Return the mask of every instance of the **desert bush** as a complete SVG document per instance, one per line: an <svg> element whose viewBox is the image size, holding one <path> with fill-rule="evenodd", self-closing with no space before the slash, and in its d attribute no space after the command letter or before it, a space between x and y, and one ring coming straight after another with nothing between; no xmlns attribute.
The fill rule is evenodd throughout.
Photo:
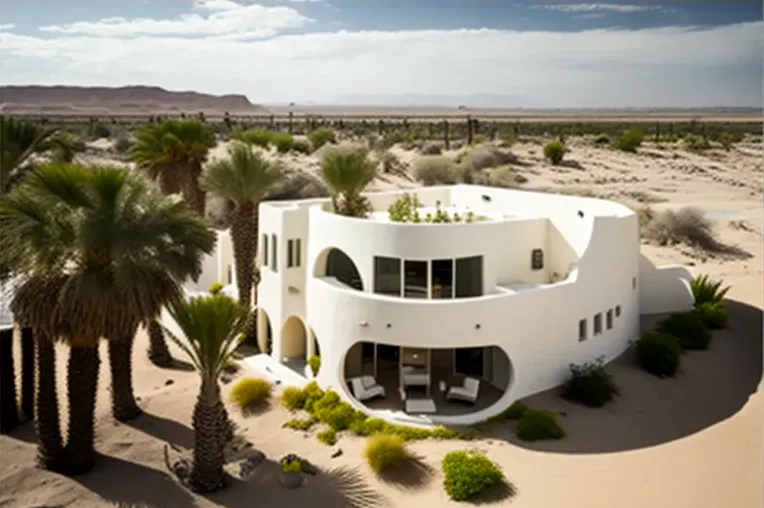
<svg viewBox="0 0 764 508"><path fill-rule="evenodd" d="M233 403L241 409L246 409L256 404L264 402L270 397L272 389L272 384L264 379L251 377L246 377L235 382L231 390L230 397Z"/></svg>
<svg viewBox="0 0 764 508"><path fill-rule="evenodd" d="M315 409L314 407L317 401L321 400L324 397L325 393L315 381L311 381L302 388L301 392L304 400L303 409L309 413L313 413Z"/></svg>
<svg viewBox="0 0 764 508"><path fill-rule="evenodd" d="M274 134L273 132L263 129L252 129L244 131L236 128L231 135L232 139L238 140L257 147L266 148L271 144L271 140Z"/></svg>
<svg viewBox="0 0 764 508"><path fill-rule="evenodd" d="M517 138L513 131L506 129L501 129L498 134L499 140L498 145L502 148L510 148L517 142Z"/></svg>
<svg viewBox="0 0 764 508"><path fill-rule="evenodd" d="M218 282L215 282L210 286L209 291L210 294L215 295L219 294L224 288L225 287L222 283Z"/></svg>
<svg viewBox="0 0 764 508"><path fill-rule="evenodd" d="M112 134L110 129L106 126L100 123L94 123L91 128L91 133L93 137L97 139L104 138L110 138Z"/></svg>
<svg viewBox="0 0 764 508"><path fill-rule="evenodd" d="M637 148L641 145L644 138L644 135L642 131L637 129L631 129L622 133L615 141L615 147L619 150L627 152L636 152Z"/></svg>
<svg viewBox="0 0 764 508"><path fill-rule="evenodd" d="M476 451L454 451L446 454L441 465L444 477L444 488L449 497L456 501L466 501L472 499L486 489L504 483L504 476L498 466L484 455Z"/></svg>
<svg viewBox="0 0 764 508"><path fill-rule="evenodd" d="M660 322L657 327L658 331L672 335L677 337L680 346L685 350L706 350L709 348L712 336L711 332L705 325L702 317L696 312L690 311L688 312L676 313L669 316Z"/></svg>
<svg viewBox="0 0 764 508"><path fill-rule="evenodd" d="M355 410L348 403L341 401L337 393L330 390L325 392L323 396L313 404L312 414L320 421L326 424L335 430L340 431L348 429L355 420L363 419L363 415Z"/></svg>
<svg viewBox="0 0 764 508"><path fill-rule="evenodd" d="M409 452L404 441L401 437L392 435L384 435L380 434L369 437L364 450L364 455L369 465L374 472L378 474L403 465L410 461L412 457Z"/></svg>
<svg viewBox="0 0 764 508"><path fill-rule="evenodd" d="M504 188L515 188L520 185L528 182L528 178L517 172L510 166L501 166L499 167L486 169L479 171L473 171L462 168L460 176L464 183Z"/></svg>
<svg viewBox="0 0 764 508"><path fill-rule="evenodd" d="M116 139L114 146L115 151L119 154L125 154L130 148L133 144L129 138L121 136Z"/></svg>
<svg viewBox="0 0 764 508"><path fill-rule="evenodd" d="M516 432L517 437L524 441L534 441L552 439L562 439L565 435L564 431L557 421L555 414L551 411L530 409L523 413L517 423Z"/></svg>
<svg viewBox="0 0 764 508"><path fill-rule="evenodd" d="M423 145L421 152L424 155L441 155L443 150L443 145L440 143L436 143L430 142Z"/></svg>
<svg viewBox="0 0 764 508"><path fill-rule="evenodd" d="M270 141L272 145L276 148L279 153L285 153L290 151L294 146L294 140L293 136L287 133L283 132L276 132L272 134Z"/></svg>
<svg viewBox="0 0 764 508"><path fill-rule="evenodd" d="M384 150L386 151L377 152L377 158L381 166L384 173L400 173L405 171L402 163L398 157L393 153L388 150Z"/></svg>
<svg viewBox="0 0 764 508"><path fill-rule="evenodd" d="M389 423L379 418L371 417L372 418L360 419L351 426L350 431L359 436L370 436L379 433L387 432L391 426Z"/></svg>
<svg viewBox="0 0 764 508"><path fill-rule="evenodd" d="M481 424L480 425L486 424L490 425L505 422L509 420L518 420L526 411L530 409L527 405L519 401L516 401L502 412L490 418Z"/></svg>
<svg viewBox="0 0 764 508"><path fill-rule="evenodd" d="M562 395L565 399L583 404L589 407L602 407L620 393L619 389L611 375L606 372L604 368L603 357L599 357L596 361L580 365L570 364L570 376L563 387Z"/></svg>
<svg viewBox="0 0 764 508"><path fill-rule="evenodd" d="M309 418L294 418L289 420L282 425L283 428L288 428L293 430L302 431L306 431L310 429L316 422L316 420Z"/></svg>
<svg viewBox="0 0 764 508"><path fill-rule="evenodd" d="M418 157L414 162L414 176L425 185L454 184L458 182L458 177L455 165L452 160L446 157L437 155L429 155Z"/></svg>
<svg viewBox="0 0 764 508"><path fill-rule="evenodd" d="M299 410L304 408L306 400L306 396L301 389L293 386L289 386L284 389L281 395L280 400L285 407L293 411Z"/></svg>
<svg viewBox="0 0 764 508"><path fill-rule="evenodd" d="M314 377L318 374L321 364L321 358L317 355L312 355L308 360L308 365Z"/></svg>
<svg viewBox="0 0 764 508"><path fill-rule="evenodd" d="M695 311L700 317L706 327L713 330L727 329L729 322L729 312L723 302L705 302L695 307Z"/></svg>
<svg viewBox="0 0 764 508"><path fill-rule="evenodd" d="M303 139L294 139L292 144L291 151L303 154L308 154L312 153L312 146L307 140Z"/></svg>
<svg viewBox="0 0 764 508"><path fill-rule="evenodd" d="M332 428L328 428L317 433L316 438L321 442L329 446L336 444L337 440L337 435L336 431Z"/></svg>
<svg viewBox="0 0 764 508"><path fill-rule="evenodd" d="M684 139L684 145L687 150L693 152L699 152L707 150L711 148L711 146L707 138L701 135L689 134Z"/></svg>
<svg viewBox="0 0 764 508"><path fill-rule="evenodd" d="M286 175L268 194L268 200L286 200L303 199L323 197L329 197L329 192L323 182L314 176L303 172L294 172Z"/></svg>
<svg viewBox="0 0 764 508"><path fill-rule="evenodd" d="M506 152L491 144L481 144L473 147L465 151L458 162L462 165L464 169L475 171L516 163L517 159L513 154Z"/></svg>
<svg viewBox="0 0 764 508"><path fill-rule="evenodd" d="M594 144L598 146L607 145L611 144L612 140L611 139L608 135L604 134L599 134L594 140Z"/></svg>
<svg viewBox="0 0 764 508"><path fill-rule="evenodd" d="M491 141L487 135L481 134L475 134L473 135L472 144L474 145L478 145L490 142Z"/></svg>
<svg viewBox="0 0 764 508"><path fill-rule="evenodd" d="M714 235L712 223L706 217L702 210L692 207L685 207L676 211L672 210L666 210L656 213L651 211L643 213L640 217L640 230L643 237L650 242L660 245L673 245L681 243L706 249L717 249L719 244Z"/></svg>
<svg viewBox="0 0 764 508"><path fill-rule="evenodd" d="M335 133L332 130L324 128L320 128L315 130L308 135L308 138L314 150L316 150L327 144L332 143L336 143L337 141Z"/></svg>
<svg viewBox="0 0 764 508"><path fill-rule="evenodd" d="M549 142L545 145L543 149L544 157L553 165L558 165L562 162L565 152L565 148L563 144L559 141L554 140Z"/></svg>
<svg viewBox="0 0 764 508"><path fill-rule="evenodd" d="M642 334L641 338L637 341L636 348L638 363L645 371L660 377L673 377L679 368L682 349L677 338L669 334L651 330Z"/></svg>
<svg viewBox="0 0 764 508"><path fill-rule="evenodd" d="M703 304L708 303L713 304L722 303L730 288L730 286L722 287L722 281L714 281L710 279L708 275L702 275L694 278L691 282L691 288L694 299L694 305L697 307Z"/></svg>

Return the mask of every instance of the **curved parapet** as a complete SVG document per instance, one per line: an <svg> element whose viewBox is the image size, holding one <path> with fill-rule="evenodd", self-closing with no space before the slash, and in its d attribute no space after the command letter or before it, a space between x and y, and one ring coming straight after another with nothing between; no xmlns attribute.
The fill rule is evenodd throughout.
<svg viewBox="0 0 764 508"><path fill-rule="evenodd" d="M685 266L677 265L670 265L657 267L648 259L644 255L640 255L639 274L639 286L640 308L642 314L655 314L685 311L692 308L694 299L691 288L692 274Z"/></svg>

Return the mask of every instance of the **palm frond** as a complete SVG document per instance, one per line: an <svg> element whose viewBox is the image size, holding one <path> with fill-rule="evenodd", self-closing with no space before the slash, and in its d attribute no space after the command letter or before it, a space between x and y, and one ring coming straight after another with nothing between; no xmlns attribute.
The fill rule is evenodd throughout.
<svg viewBox="0 0 764 508"><path fill-rule="evenodd" d="M20 172L24 172L24 165L32 154L38 151L45 141L58 131L52 128L46 128L25 120L2 115L0 115L0 193L4 193L10 190L12 181L19 181Z"/></svg>

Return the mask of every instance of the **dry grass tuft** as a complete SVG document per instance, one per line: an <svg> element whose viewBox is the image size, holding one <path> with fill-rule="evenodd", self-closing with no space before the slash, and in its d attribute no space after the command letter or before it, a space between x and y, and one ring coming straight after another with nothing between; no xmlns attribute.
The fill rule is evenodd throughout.
<svg viewBox="0 0 764 508"><path fill-rule="evenodd" d="M482 144L474 147L465 152L461 160L462 167L466 170L475 171L502 166L510 164L516 164L518 161L516 156L509 152L501 149L494 145L490 144Z"/></svg>
<svg viewBox="0 0 764 508"><path fill-rule="evenodd" d="M454 184L459 181L458 174L454 162L447 157L438 155L428 155L418 157L414 162L414 174L417 180L421 181L425 185Z"/></svg>
<svg viewBox="0 0 764 508"><path fill-rule="evenodd" d="M642 238L651 243L664 246L682 244L694 247L699 247L705 250L716 250L720 249L720 244L714 234L712 222L707 218L702 210L692 207L687 207L676 210L667 210L656 212L649 207L645 206L637 209L640 225L640 231Z"/></svg>

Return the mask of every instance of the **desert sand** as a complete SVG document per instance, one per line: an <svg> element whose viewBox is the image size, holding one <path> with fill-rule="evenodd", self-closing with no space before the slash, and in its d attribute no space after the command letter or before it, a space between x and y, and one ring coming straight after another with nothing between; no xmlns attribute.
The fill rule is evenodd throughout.
<svg viewBox="0 0 764 508"><path fill-rule="evenodd" d="M162 460L165 442L189 449L194 439L189 420L198 387L197 373L182 369L159 369L146 360L146 333L138 333L135 350L135 390L146 413L130 424L115 423L109 411L109 376L104 345L97 415L97 448L103 457L92 474L70 479L34 468L35 434L31 423L0 439L0 507L250 507L305 506L325 508L391 506L429 508L456 506L443 492L439 461L448 450L478 448L499 464L516 489L514 497L496 498L493 505L520 508L559 507L613 508L660 507L684 508L759 507L764 503L763 475L764 447L762 393L762 309L764 305L762 171L761 143L741 143L728 152L713 150L697 155L675 146L644 146L638 154L624 154L572 139L566 165L555 168L542 161L541 143L525 140L511 149L524 164L516 169L529 179L521 188L581 193L629 202L647 202L656 209L691 205L701 207L713 221L720 241L738 248L735 254L712 255L681 247L643 246L643 250L656 264L685 263L696 274L706 273L732 286L728 296L732 328L717 333L709 351L687 353L678 378L661 380L636 368L630 351L608 366L623 392L615 402L602 409L588 409L562 400L554 390L533 396L526 401L532 407L556 411L568 437L560 441L529 444L515 439L510 424L492 429L475 441L414 442L411 447L428 467L396 484L376 479L361 457L363 439L343 435L335 447L324 446L310 433L280 428L292 416L276 401L262 414L245 417L230 409L241 436L268 457L249 479L234 479L226 491L206 497L192 495L171 479ZM278 485L277 459L293 452L306 457L323 471L292 492ZM419 186L411 177L386 174L374 182L373 189ZM318 173L316 157L287 156L287 164L296 171ZM58 359L59 390L64 408L66 348L61 347ZM109 161L108 152L91 148L87 161ZM396 147L393 151L405 165L416 155ZM226 146L220 145L212 156L223 156ZM330 458L337 446L343 450L338 458ZM657 317L644 316L645 328Z"/></svg>

